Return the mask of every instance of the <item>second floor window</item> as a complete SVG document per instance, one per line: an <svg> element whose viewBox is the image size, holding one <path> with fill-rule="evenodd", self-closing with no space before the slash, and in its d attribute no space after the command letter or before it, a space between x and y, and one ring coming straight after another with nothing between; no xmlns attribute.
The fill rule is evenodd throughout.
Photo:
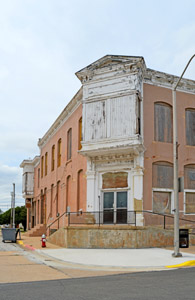
<svg viewBox="0 0 195 300"><path fill-rule="evenodd" d="M40 186L40 168L38 168L38 189Z"/></svg>
<svg viewBox="0 0 195 300"><path fill-rule="evenodd" d="M59 159L57 161L58 165L57 163L58 167L61 166L61 137L58 141L58 154L57 158Z"/></svg>
<svg viewBox="0 0 195 300"><path fill-rule="evenodd" d="M72 128L70 128L67 133L67 160L70 160L72 156Z"/></svg>
<svg viewBox="0 0 195 300"><path fill-rule="evenodd" d="M42 156L41 159L41 177L43 177L44 169L44 156Z"/></svg>
<svg viewBox="0 0 195 300"><path fill-rule="evenodd" d="M186 109L185 113L186 129L186 144L188 145L195 146L195 109Z"/></svg>
<svg viewBox="0 0 195 300"><path fill-rule="evenodd" d="M165 103L161 103L157 102L154 106L154 140L157 141L161 142L172 143L173 139L172 117L172 107L169 105Z"/></svg>
<svg viewBox="0 0 195 300"><path fill-rule="evenodd" d="M52 146L52 150L51 163L51 171L53 171L55 167L55 145Z"/></svg>
<svg viewBox="0 0 195 300"><path fill-rule="evenodd" d="M48 154L46 151L45 156L45 177L47 175L48 163Z"/></svg>

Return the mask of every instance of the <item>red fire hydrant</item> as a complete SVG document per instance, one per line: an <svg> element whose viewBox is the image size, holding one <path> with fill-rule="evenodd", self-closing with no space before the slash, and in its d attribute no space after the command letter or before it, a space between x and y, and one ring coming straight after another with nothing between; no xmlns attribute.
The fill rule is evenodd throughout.
<svg viewBox="0 0 195 300"><path fill-rule="evenodd" d="M42 247L46 247L46 237L44 233L41 238L42 246Z"/></svg>

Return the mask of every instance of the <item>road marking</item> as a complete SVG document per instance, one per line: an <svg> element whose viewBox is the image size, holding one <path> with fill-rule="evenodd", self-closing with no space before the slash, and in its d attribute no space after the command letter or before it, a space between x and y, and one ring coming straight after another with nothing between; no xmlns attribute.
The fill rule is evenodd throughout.
<svg viewBox="0 0 195 300"><path fill-rule="evenodd" d="M36 250L35 248L29 245L26 245L22 242L24 241L17 241L17 243L26 248L28 248L28 249L33 251Z"/></svg>
<svg viewBox="0 0 195 300"><path fill-rule="evenodd" d="M191 266L195 266L195 260L190 260L192 261L187 261L183 263L175 265L171 265L165 267L167 268L173 268L184 267Z"/></svg>

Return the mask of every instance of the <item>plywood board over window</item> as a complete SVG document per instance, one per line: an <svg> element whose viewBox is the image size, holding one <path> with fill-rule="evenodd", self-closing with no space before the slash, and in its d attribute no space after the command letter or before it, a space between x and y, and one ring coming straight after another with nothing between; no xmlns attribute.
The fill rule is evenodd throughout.
<svg viewBox="0 0 195 300"><path fill-rule="evenodd" d="M173 137L172 118L172 107L169 105L165 103L160 103L158 102L154 104L154 137L155 141L163 142L172 143Z"/></svg>
<svg viewBox="0 0 195 300"><path fill-rule="evenodd" d="M55 145L52 146L52 150L51 163L51 171L53 171L55 167Z"/></svg>
<svg viewBox="0 0 195 300"><path fill-rule="evenodd" d="M166 162L156 162L158 163L154 163L152 169L152 179L153 187L158 188L173 188L173 167L170 163Z"/></svg>
<svg viewBox="0 0 195 300"><path fill-rule="evenodd" d="M185 193L185 213L190 214L195 214L195 164L191 164L184 167L184 184L185 190L188 190Z"/></svg>
<svg viewBox="0 0 195 300"><path fill-rule="evenodd" d="M67 160L70 160L72 156L72 128L70 128L67 133Z"/></svg>
<svg viewBox="0 0 195 300"><path fill-rule="evenodd" d="M186 144L188 145L195 146L195 109L186 109L185 115L186 125Z"/></svg>
<svg viewBox="0 0 195 300"><path fill-rule="evenodd" d="M160 213L165 214L163 213L170 214L171 212L171 194L170 192L166 192L154 191L153 194L153 212L158 213Z"/></svg>
<svg viewBox="0 0 195 300"><path fill-rule="evenodd" d="M171 213L171 190L173 187L173 167L170 163L166 162L157 162L153 164L152 169L152 175L153 195L153 212L158 213L164 214L165 213Z"/></svg>
<svg viewBox="0 0 195 300"><path fill-rule="evenodd" d="M58 167L61 166L61 137L58 141Z"/></svg>
<svg viewBox="0 0 195 300"><path fill-rule="evenodd" d="M118 172L112 173L114 172L109 172L102 175L102 187L103 189L116 188L123 188L128 187L128 173L126 172Z"/></svg>

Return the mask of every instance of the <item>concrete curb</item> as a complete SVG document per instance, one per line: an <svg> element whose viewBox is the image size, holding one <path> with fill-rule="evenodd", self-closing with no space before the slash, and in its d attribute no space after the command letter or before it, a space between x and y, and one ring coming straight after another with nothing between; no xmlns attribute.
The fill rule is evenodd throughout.
<svg viewBox="0 0 195 300"><path fill-rule="evenodd" d="M187 261L183 263L175 265L166 266L166 268L178 268L187 267L191 267L195 266L195 260L190 260L192 261Z"/></svg>

